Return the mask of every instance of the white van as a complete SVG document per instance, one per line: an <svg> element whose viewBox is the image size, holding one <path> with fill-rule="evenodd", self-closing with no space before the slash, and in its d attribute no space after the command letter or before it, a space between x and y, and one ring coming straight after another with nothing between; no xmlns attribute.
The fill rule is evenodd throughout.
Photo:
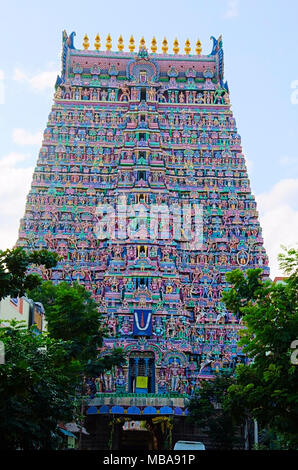
<svg viewBox="0 0 298 470"><path fill-rule="evenodd" d="M205 446L202 442L190 441L184 441L180 440L182 441L178 441L175 443L174 450L195 450L193 451L200 450L205 450Z"/></svg>

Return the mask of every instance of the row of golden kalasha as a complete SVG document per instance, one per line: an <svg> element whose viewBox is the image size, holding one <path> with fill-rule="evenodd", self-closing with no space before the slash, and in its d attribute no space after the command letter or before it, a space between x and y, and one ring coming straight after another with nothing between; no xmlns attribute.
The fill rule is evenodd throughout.
<svg viewBox="0 0 298 470"><path fill-rule="evenodd" d="M136 47L134 38L131 34L128 44L128 48L130 52L134 52ZM184 45L184 51L187 56L191 53L191 44L189 39L187 38ZM112 49L112 39L110 34L107 35L105 47L108 52ZM88 50L90 46L89 36L86 33L83 39L83 46L84 50ZM101 47L101 39L98 33L95 38L94 46L95 50L99 51ZM168 42L165 37L162 42L162 48L161 46L162 53L167 54L169 49ZM173 50L174 54L178 54L180 50L179 43L178 39L176 37L173 42ZM120 35L117 44L117 48L120 52L124 50L124 41L122 35ZM157 53L157 41L155 37L152 38L150 49L152 53ZM197 55L201 55L202 49L201 41L198 39L195 45L195 51ZM146 47L146 42L144 38L145 37L141 37L139 45L140 50Z"/></svg>

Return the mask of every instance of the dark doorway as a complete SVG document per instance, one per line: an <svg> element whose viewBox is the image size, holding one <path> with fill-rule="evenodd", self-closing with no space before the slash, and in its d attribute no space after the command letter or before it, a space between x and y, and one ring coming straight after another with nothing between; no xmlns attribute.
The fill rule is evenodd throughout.
<svg viewBox="0 0 298 470"><path fill-rule="evenodd" d="M146 101L146 88L141 88L140 96L140 100L142 101Z"/></svg>
<svg viewBox="0 0 298 470"><path fill-rule="evenodd" d="M146 428L146 421L136 421L132 420L130 421L126 421L122 427L120 437L119 450L129 450L144 451L153 450L153 436L151 432Z"/></svg>

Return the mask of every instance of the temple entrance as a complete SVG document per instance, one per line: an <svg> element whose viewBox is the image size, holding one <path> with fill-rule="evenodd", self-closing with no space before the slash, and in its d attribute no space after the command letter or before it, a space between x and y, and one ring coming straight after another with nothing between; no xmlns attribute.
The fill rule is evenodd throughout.
<svg viewBox="0 0 298 470"><path fill-rule="evenodd" d="M153 434L147 429L146 425L146 421L137 421L131 420L124 423L121 430L120 435L119 450L130 450L134 449L137 451L145 451L154 450L154 445Z"/></svg>
<svg viewBox="0 0 298 470"><path fill-rule="evenodd" d="M172 419L168 417L149 417L149 416L141 420L131 418L126 418L118 424L117 438L114 442L115 447L112 448L119 450L155 451L172 449Z"/></svg>

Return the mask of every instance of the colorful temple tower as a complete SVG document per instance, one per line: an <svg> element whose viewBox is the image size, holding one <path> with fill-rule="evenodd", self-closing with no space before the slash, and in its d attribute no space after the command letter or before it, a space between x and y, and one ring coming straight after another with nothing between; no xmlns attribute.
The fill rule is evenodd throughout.
<svg viewBox="0 0 298 470"><path fill-rule="evenodd" d="M174 41L173 53L169 52L166 38L162 43L162 52L158 53L155 38L148 51L143 37L136 52L133 37L129 42L129 52L125 52L122 37L118 40L118 51L112 51L112 39L108 36L105 50L101 52L99 35L95 40L95 50L89 50L89 38L85 36L82 51L74 47L74 32L69 37L64 31L62 49L62 73L57 79L55 94L19 233L18 245L32 249L45 248L56 251L63 257L57 267L43 276L54 281L81 282L94 295L109 333L102 354L116 346L124 349L127 359L125 366L96 379L87 411L89 417L126 416L173 416L182 419L187 413L187 399L199 387L202 380L211 379L217 370L230 369L245 358L237 346L239 322L223 305L220 294L226 287L225 272L235 269L262 268L266 277L269 273L268 261L264 248L255 200L251 191L240 140L230 105L228 84L223 81L223 57L222 40L213 38L213 47L210 55L202 55L199 40L192 55L189 41L185 42L184 53L180 54L178 40Z"/></svg>

